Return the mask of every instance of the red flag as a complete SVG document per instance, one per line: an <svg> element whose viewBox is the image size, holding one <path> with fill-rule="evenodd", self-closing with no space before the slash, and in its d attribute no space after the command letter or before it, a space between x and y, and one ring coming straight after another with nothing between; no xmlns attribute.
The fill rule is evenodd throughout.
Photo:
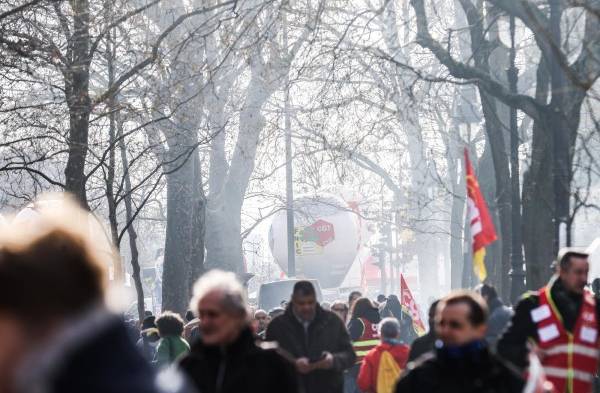
<svg viewBox="0 0 600 393"><path fill-rule="evenodd" d="M497 240L497 235L486 204L480 189L479 185L469 158L466 147L464 151L465 158L467 193L467 201L468 215L470 222L472 240L473 260L475 272L481 281L485 280L487 273L484 261L485 253L485 247Z"/></svg>
<svg viewBox="0 0 600 393"><path fill-rule="evenodd" d="M413 327L416 333L420 336L425 334L425 326L422 320L419 312L418 307L406 282L403 275L401 273L400 277L401 283L401 298L400 300L403 311L404 312L411 316L413 323Z"/></svg>

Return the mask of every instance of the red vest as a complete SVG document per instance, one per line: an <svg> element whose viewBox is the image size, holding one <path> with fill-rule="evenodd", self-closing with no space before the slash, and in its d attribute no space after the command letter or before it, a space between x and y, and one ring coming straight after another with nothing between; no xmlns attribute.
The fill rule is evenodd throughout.
<svg viewBox="0 0 600 393"><path fill-rule="evenodd" d="M379 342L377 330L377 325L372 323L366 319L362 318L357 318L363 325L363 332L360 338L352 342L354 350L356 354L356 363L361 363L366 354L373 348L377 346Z"/></svg>
<svg viewBox="0 0 600 393"><path fill-rule="evenodd" d="M598 335L598 324L596 313L595 299L591 293L585 291L577 320L572 333L568 332L563 325L561 316L551 296L550 285L539 290L540 306L531 311L532 322L537 323L538 345L546 354L542 362L547 379L551 381L558 393L588 393L592 392L594 377L597 371L598 363L598 351L600 342Z"/></svg>

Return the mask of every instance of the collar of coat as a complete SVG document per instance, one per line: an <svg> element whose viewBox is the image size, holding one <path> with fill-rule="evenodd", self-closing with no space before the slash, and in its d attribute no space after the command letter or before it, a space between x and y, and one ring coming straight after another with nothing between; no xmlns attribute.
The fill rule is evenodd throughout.
<svg viewBox="0 0 600 393"><path fill-rule="evenodd" d="M192 345L191 352L193 354L207 353L211 354L234 353L238 353L245 350L257 348L256 343L256 338L249 327L245 327L240 333L236 340L231 344L225 347L204 345L201 339L197 341Z"/></svg>

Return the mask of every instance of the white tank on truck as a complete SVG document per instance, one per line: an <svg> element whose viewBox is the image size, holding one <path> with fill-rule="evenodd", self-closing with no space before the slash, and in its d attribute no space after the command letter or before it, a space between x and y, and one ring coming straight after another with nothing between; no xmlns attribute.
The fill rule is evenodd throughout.
<svg viewBox="0 0 600 393"><path fill-rule="evenodd" d="M304 196L294 200L294 245L296 264L296 277L301 278L317 279L322 288L335 288L340 286L354 261L357 255L360 244L360 228L358 215L342 198L329 194L323 194L313 197ZM271 251L278 265L288 274L287 220L285 209L274 216L270 229L269 240Z"/></svg>

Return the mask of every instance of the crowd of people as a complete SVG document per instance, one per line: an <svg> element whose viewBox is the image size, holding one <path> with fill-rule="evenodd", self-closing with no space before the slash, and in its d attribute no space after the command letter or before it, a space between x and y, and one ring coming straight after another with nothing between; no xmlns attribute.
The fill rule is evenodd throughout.
<svg viewBox="0 0 600 393"><path fill-rule="evenodd" d="M197 393L271 392L322 393L548 392L589 393L594 391L599 355L598 319L600 304L587 288L589 264L586 253L570 249L561 250L555 262L556 273L545 288L526 294L513 309L503 304L493 287L484 283L473 290L455 291L432 303L428 315L430 331L417 338L410 317L404 315L398 297L379 295L375 301L355 291L347 299L319 305L314 286L308 281L298 281L282 307L270 311L250 308L245 298L245 289L233 273L213 270L203 275L194 285L188 313L183 317L168 310L156 316L149 313L135 326L105 306L106 276L92 249L79 232L55 222L47 222L43 230L33 232L14 229L0 238L0 392L5 393L138 393L182 392Z"/></svg>

